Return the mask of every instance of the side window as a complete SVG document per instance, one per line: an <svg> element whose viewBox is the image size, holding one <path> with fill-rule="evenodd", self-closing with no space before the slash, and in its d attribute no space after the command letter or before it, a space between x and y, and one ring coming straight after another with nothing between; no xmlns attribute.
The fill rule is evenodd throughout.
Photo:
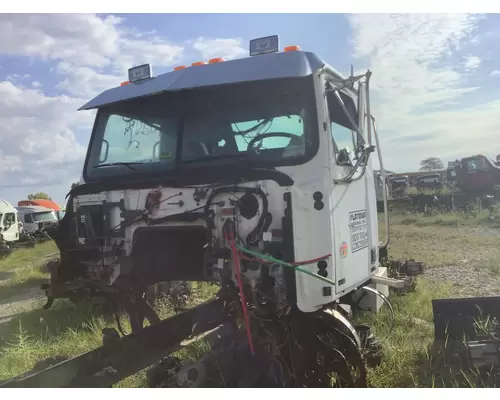
<svg viewBox="0 0 500 400"><path fill-rule="evenodd" d="M467 160L467 168L469 173L476 172L477 170L476 163L475 165L475 160Z"/></svg>
<svg viewBox="0 0 500 400"><path fill-rule="evenodd" d="M468 173L473 173L477 172L486 171L488 170L486 163L483 158L474 158L476 159L471 159L467 160L467 167Z"/></svg>
<svg viewBox="0 0 500 400"><path fill-rule="evenodd" d="M329 92L327 96L329 116L330 120L330 127L337 165L352 165L352 162L356 155L355 151L357 146L357 135L353 128L350 120L334 92ZM354 99L341 92L340 97L352 120L357 124L358 117Z"/></svg>
<svg viewBox="0 0 500 400"><path fill-rule="evenodd" d="M105 163L124 162L157 162L161 159L171 159L175 157L176 143L176 135L177 125L174 123L167 125L166 121L147 121L126 117L119 115L110 115L106 122L99 160L99 164Z"/></svg>
<svg viewBox="0 0 500 400"><path fill-rule="evenodd" d="M10 227L15 223L15 214L13 213L6 213L5 215L4 224L4 228L8 229Z"/></svg>
<svg viewBox="0 0 500 400"><path fill-rule="evenodd" d="M24 218L25 223L33 223L33 219L31 215L32 214L26 214L25 213Z"/></svg>
<svg viewBox="0 0 500 400"><path fill-rule="evenodd" d="M334 147L336 152L336 156L338 157L339 151L345 149L351 160L354 155L356 144L356 137L353 131L334 122L331 122L331 129L332 139L334 143Z"/></svg>

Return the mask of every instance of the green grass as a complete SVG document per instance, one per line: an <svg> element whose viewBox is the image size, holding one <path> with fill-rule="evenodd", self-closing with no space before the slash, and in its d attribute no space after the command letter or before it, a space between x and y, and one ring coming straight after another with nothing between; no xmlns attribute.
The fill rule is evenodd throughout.
<svg viewBox="0 0 500 400"><path fill-rule="evenodd" d="M484 210L483 212L470 214L471 213L456 213L432 215L416 214L411 214L400 219L401 224L406 225L412 224L418 226L443 226L447 227L466 226L479 226L500 227L500 215L493 215L495 219L490 219L490 213Z"/></svg>
<svg viewBox="0 0 500 400"><path fill-rule="evenodd" d="M366 313L361 318L363 322L372 325L375 333L382 341L384 359L382 364L378 368L369 370L368 379L371 387L385 388L392 387L433 387L434 373L432 369L421 368L431 362L430 348L433 342L433 319L431 303L432 299L447 297L450 293L449 287L442 285L438 285L423 281L419 281L415 292L400 297L392 296L391 300L395 313L395 320L393 332L389 334L392 319L390 313L385 309L378 314Z"/></svg>
<svg viewBox="0 0 500 400"><path fill-rule="evenodd" d="M21 296L26 290L38 287L49 279L49 275L40 271L40 267L32 267L26 268L19 270L14 270L7 280L0 281L0 303L1 303L17 296Z"/></svg>
<svg viewBox="0 0 500 400"><path fill-rule="evenodd" d="M96 305L86 302L75 304L67 300L57 300L52 308L47 311L38 309L21 314L10 321L0 331L0 380L4 380L30 370L36 362L50 357L59 356L71 357L93 349L102 345L102 329L106 327L117 328L114 315L107 307ZM214 294L217 290L217 286L206 284L195 284L193 288L194 293L190 301L190 306L197 304ZM116 387L143 387L145 383L145 372L141 371L137 374L129 377L119 383ZM172 308L167 301L159 301L155 308L162 320L173 314ZM180 355L186 357L192 357L205 350L203 343L196 343L181 351ZM127 318L121 316L120 321L125 332L130 332L130 325Z"/></svg>
<svg viewBox="0 0 500 400"><path fill-rule="evenodd" d="M42 309L43 300L34 300L35 309L22 312L7 322L0 324L0 381L31 370L36 362L50 357L59 356L71 357L98 347L102 345L102 329L106 327L117 327L115 317L109 308L102 305L97 305L86 302L73 303L68 300L56 300L52 308L46 311ZM7 258L0 260L0 305L12 298L18 298L28 289L35 287L48 278L47 274L40 268L46 256L57 251L56 245L52 242L47 242L28 249L17 249ZM214 295L218 287L207 284L194 284L190 305L194 305ZM145 385L145 373L143 371L120 382L119 387L140 387ZM155 307L161 318L165 318L173 313L171 306L165 301L159 301ZM197 343L184 350L182 356L187 357L198 354L203 348L203 344ZM120 322L126 332L130 332L130 325L127 318L121 317Z"/></svg>
<svg viewBox="0 0 500 400"><path fill-rule="evenodd" d="M494 256L489 258L488 258L476 267L476 269L483 269L487 270L490 274L495 275L499 275L500 273L500 256Z"/></svg>
<svg viewBox="0 0 500 400"><path fill-rule="evenodd" d="M58 251L54 242L46 242L36 246L33 248L17 249L8 257L0 260L0 304L13 297L24 293L28 289L39 287L42 282L46 281L49 277L47 273L43 272L40 268L46 256Z"/></svg>
<svg viewBox="0 0 500 400"><path fill-rule="evenodd" d="M432 299L453 296L453 286L431 283L420 278L416 292L400 297L392 296L391 300L396 312L394 331L386 338L391 321L387 309L378 314L363 314L362 320L372 325L378 338L382 339L384 358L381 367L369 370L368 376L370 387L467 387L492 386L491 382L478 379L477 373L453 370L444 364L439 353L433 351ZM39 360L57 355L72 356L100 346L102 338L101 331L103 327L116 327L113 315L103 308L86 303L76 304L60 299L51 310L45 311L38 309L20 314L0 328L0 380L17 375L30 369ZM500 274L500 236L485 213L464 215L396 215L391 217L391 240L390 255L395 258L413 258L425 262L428 268L450 265L458 265L465 262L473 268L485 269L493 275ZM11 271L14 265L29 266L12 275L8 281L21 285L28 280L42 278L40 271L35 266L39 256L52 251L50 242L29 250L20 250L7 259L0 261L0 271ZM195 287L196 293L192 300L193 304L213 296L216 289L211 285L201 284ZM116 387L145 387L145 371L141 372L119 383ZM183 358L192 358L207 350L203 343L197 343L179 353ZM171 314L172 310L168 302L159 302L156 308L163 319ZM129 322L122 318L123 329L129 331ZM4 296L0 284L0 299Z"/></svg>
<svg viewBox="0 0 500 400"><path fill-rule="evenodd" d="M23 267L35 265L39 265L41 260L47 255L58 252L57 246L54 242L50 241L44 243L38 244L33 248L23 248L17 249L9 256L3 259L0 259L0 271L8 271L18 267Z"/></svg>

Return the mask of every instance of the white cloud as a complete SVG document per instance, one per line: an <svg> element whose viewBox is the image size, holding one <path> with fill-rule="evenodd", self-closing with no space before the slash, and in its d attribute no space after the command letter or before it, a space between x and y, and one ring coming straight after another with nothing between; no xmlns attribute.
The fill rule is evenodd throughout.
<svg viewBox="0 0 500 400"><path fill-rule="evenodd" d="M194 41L192 43L192 47L199 52L203 60L206 61L212 58L220 57L228 60L243 57L247 55L248 51L241 46L242 40L238 38L228 38L208 39L203 37L199 37Z"/></svg>
<svg viewBox="0 0 500 400"><path fill-rule="evenodd" d="M44 189L48 185L58 191L60 202L69 187L66 183L76 181L80 175L94 113L76 111L81 105L100 92L118 85L127 78L127 68L144 63L152 63L154 70L172 66L185 60L185 46L189 44L191 57L196 51L206 59L213 57L224 57L228 59L246 55L239 39L209 39L201 38L181 44L172 43L152 29L142 32L127 25L125 19L112 16L105 17L92 14L0 14L0 56L25 57L27 64L36 65L37 76L12 74L0 82L0 171L1 186L5 192L7 188L18 197L22 193ZM47 72L58 80L51 87L40 77ZM55 89L59 95L48 95Z"/></svg>
<svg viewBox="0 0 500 400"><path fill-rule="evenodd" d="M182 55L183 47L168 42L158 37L150 36L137 38L137 33L123 26L124 19L113 16L108 16L104 18L90 14L1 14L0 19L0 53L21 56L30 56L48 60L62 60L70 62L76 65L102 68L110 66L121 70L140 60L151 61L156 64L169 65Z"/></svg>
<svg viewBox="0 0 500 400"><path fill-rule="evenodd" d="M500 103L481 104L465 109L460 109L460 102L465 96L479 88L467 84L467 80L460 72L460 66L453 60L460 56L462 46L472 40L480 15L440 14L405 14L401 15L359 14L349 16L352 33L353 56L373 71L372 84L372 108L377 119L387 168L396 170L417 168L421 159L430 156L442 156L445 160L480 152L500 152L500 146L494 149L491 145L500 128L497 116L500 111ZM466 59L471 67L477 66L479 60L471 56Z"/></svg>
<svg viewBox="0 0 500 400"><path fill-rule="evenodd" d="M125 27L122 19L112 16L103 18L95 15L79 14L2 14L0 18L0 54L11 56L24 56L36 61L40 60L57 61L57 67L53 70L60 79L55 88L68 95L48 96L43 92L39 81L32 81L27 89L22 83L31 76L10 75L5 82L0 82L0 121L2 128L0 135L1 156L0 171L3 186L30 184L52 184L74 180L80 175L87 139L92 125L92 113L75 111L84 103L99 92L118 85L126 78L127 68L138 63L150 62L158 66L169 66L183 55L183 47L154 36L155 32L139 33ZM88 134L80 143L76 140L75 133L78 129Z"/></svg>
<svg viewBox="0 0 500 400"><path fill-rule="evenodd" d="M72 94L89 96L107 88L103 84L120 82L126 79L127 68L145 63L151 63L156 67L170 66L182 58L184 47L169 42L155 35L155 31L144 33L137 32L135 29L125 28L124 19L113 16L101 17L91 14L0 14L0 54L15 56L25 56L48 60L62 61L57 72L68 77L57 86Z"/></svg>
<svg viewBox="0 0 500 400"><path fill-rule="evenodd" d="M83 98L89 99L97 93L117 86L127 78L127 77L108 74L99 73L89 67L77 66L65 61L62 61L56 66L56 72L64 77L56 86L56 88L65 91L70 94L75 96L79 96Z"/></svg>
<svg viewBox="0 0 500 400"><path fill-rule="evenodd" d="M464 67L465 65L466 70L472 70L478 68L481 63L482 60L477 56L474 56L470 55L466 57L465 58L465 62Z"/></svg>
<svg viewBox="0 0 500 400"><path fill-rule="evenodd" d="M72 176L78 173L85 149L76 139L72 129L89 124L89 115L84 113L77 114L75 110L82 101L66 96L47 97L38 89L23 89L8 81L0 82L0 125L2 129L0 135L0 146L2 150L0 154L0 178L3 186L25 184L29 182L37 182L54 183Z"/></svg>
<svg viewBox="0 0 500 400"><path fill-rule="evenodd" d="M500 70L494 70L488 75L491 77L497 76L500 75Z"/></svg>

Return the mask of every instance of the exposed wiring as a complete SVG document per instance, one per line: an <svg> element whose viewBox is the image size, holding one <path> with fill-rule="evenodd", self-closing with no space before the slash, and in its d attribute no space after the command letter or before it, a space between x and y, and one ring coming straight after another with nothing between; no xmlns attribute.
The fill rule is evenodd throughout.
<svg viewBox="0 0 500 400"><path fill-rule="evenodd" d="M290 264L295 267L302 265L309 265L331 257L331 254L329 254L324 256L309 260L292 263ZM242 253L241 258L243 259L250 262L259 262L263 264L276 264L276 261L272 260L268 260L257 258L253 258L249 257Z"/></svg>
<svg viewBox="0 0 500 400"><path fill-rule="evenodd" d="M318 261L315 260L324 260L332 255L325 256L318 259L314 260L304 261L295 264L291 264L275 258L271 256L250 250L236 243L236 248L241 252L249 254L258 259L272 263L275 263L298 271L321 280L333 286L337 286L334 281L324 277L320 275L305 269L301 268L300 265L311 264Z"/></svg>
<svg viewBox="0 0 500 400"><path fill-rule="evenodd" d="M332 285L335 286L335 282L329 279L317 274L299 267L301 265L305 265L312 264L328 258L332 255L330 254L310 260L302 261L291 264L275 258L271 256L259 253L248 249L236 243L236 247L240 252L252 255L254 258L247 257L243 253L241 257L247 261L258 261L264 264L279 264L314 277ZM361 289L370 292L381 298L387 305L390 311L392 321L388 332L386 338L391 334L395 324L395 312L389 300L385 295L370 287L365 286Z"/></svg>
<svg viewBox="0 0 500 400"><path fill-rule="evenodd" d="M244 294L243 283L241 278L240 261L234 234L234 232L230 229L229 234L225 232L226 240L230 245L235 269L236 277L238 284L240 294L240 298L247 337L250 351L253 356L255 353L251 332L249 315Z"/></svg>
<svg viewBox="0 0 500 400"><path fill-rule="evenodd" d="M260 188L250 187L243 187L235 185L230 186L225 186L214 189L213 190L208 197L207 202L204 208L205 213L208 214L209 208L216 196L226 192L234 195L236 192L249 193L257 195L262 199L262 212L255 228L247 235L246 242L247 245L255 245L258 241L262 231L267 230L272 221L268 209L268 200L266 194Z"/></svg>
<svg viewBox="0 0 500 400"><path fill-rule="evenodd" d="M137 222L141 220L145 217L145 213L149 210L145 209L143 209L140 216L126 223L123 221L118 224L109 230L108 233L112 232L116 229L122 227L120 228L125 228L132 225ZM164 202L169 200L175 197L182 195L181 191L160 201L157 205L158 206ZM198 209L193 209L195 210L185 211L188 212L196 211Z"/></svg>

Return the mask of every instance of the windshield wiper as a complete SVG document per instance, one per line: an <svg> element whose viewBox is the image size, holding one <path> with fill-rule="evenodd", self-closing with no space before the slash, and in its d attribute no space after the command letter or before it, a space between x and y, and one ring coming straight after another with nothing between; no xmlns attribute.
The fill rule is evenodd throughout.
<svg viewBox="0 0 500 400"><path fill-rule="evenodd" d="M98 168L110 166L125 166L130 169L134 171L137 171L137 169L133 168L132 165L145 164L142 162L114 162L112 163L100 164L93 167L94 168Z"/></svg>
<svg viewBox="0 0 500 400"><path fill-rule="evenodd" d="M242 161L248 164L248 162L255 158L254 156L248 153L231 153L227 154L223 154L212 156L203 157L190 160L182 161L182 164L188 164L192 163L208 161L212 161L228 159L233 159L238 161Z"/></svg>

